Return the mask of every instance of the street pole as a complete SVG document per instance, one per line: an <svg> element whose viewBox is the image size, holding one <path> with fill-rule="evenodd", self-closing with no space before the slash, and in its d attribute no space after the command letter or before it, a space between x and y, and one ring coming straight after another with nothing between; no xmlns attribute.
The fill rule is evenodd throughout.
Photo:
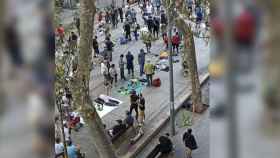
<svg viewBox="0 0 280 158"><path fill-rule="evenodd" d="M63 99L59 98L59 100L57 102L58 108L60 115L60 120L62 135L63 142L64 148L64 158L68 158L67 146L65 136L64 130L63 119L63 112L62 107L61 103L62 105L61 100Z"/></svg>
<svg viewBox="0 0 280 158"><path fill-rule="evenodd" d="M234 50L235 48L233 40L233 18L234 20L233 13L233 7L236 2L235 0L225 0L224 4L225 10L225 44L226 64L227 62L226 69L226 90L227 96L226 101L227 101L228 123L228 153L229 158L239 158L238 141L238 130L237 117L236 90L236 72L234 67L235 63L235 54Z"/></svg>
<svg viewBox="0 0 280 158"><path fill-rule="evenodd" d="M173 72L173 59L172 42L171 43L172 31L171 12L169 9L168 29L168 34L169 38L168 42L169 54L169 69L170 87L170 114L171 128L171 132L172 136L175 136L175 124L174 107L174 89Z"/></svg>

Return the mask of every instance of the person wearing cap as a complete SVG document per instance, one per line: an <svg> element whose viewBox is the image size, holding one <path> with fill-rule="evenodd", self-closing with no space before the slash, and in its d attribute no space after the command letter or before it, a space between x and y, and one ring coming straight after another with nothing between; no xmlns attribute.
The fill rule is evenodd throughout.
<svg viewBox="0 0 280 158"><path fill-rule="evenodd" d="M144 67L144 72L145 72L148 84L148 86L151 86L153 78L154 72L154 70L155 68L153 64L151 64L150 60L148 60Z"/></svg>

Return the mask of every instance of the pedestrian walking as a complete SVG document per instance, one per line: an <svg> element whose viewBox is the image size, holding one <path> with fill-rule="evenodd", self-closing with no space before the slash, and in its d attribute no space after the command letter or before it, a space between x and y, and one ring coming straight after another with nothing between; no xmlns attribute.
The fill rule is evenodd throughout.
<svg viewBox="0 0 280 158"><path fill-rule="evenodd" d="M143 49L140 49L140 53L138 55L138 62L140 69L140 77L144 74L144 70L145 60L145 53Z"/></svg>
<svg viewBox="0 0 280 158"><path fill-rule="evenodd" d="M197 149L198 148L196 140L193 134L192 133L192 129L188 129L187 132L184 133L183 137L183 141L185 145L186 149L187 158L192 158L192 151Z"/></svg>
<svg viewBox="0 0 280 158"><path fill-rule="evenodd" d="M134 76L134 65L133 60L134 62L134 57L129 50L126 56L127 63L126 61L127 65L128 72L129 76L131 73L133 78Z"/></svg>
<svg viewBox="0 0 280 158"><path fill-rule="evenodd" d="M118 10L121 22L122 23L123 23L123 19L124 19L123 15L123 11L122 7L119 7Z"/></svg>
<svg viewBox="0 0 280 158"><path fill-rule="evenodd" d="M176 48L176 56L179 52L179 48L180 40L179 34L177 31L176 33L172 38L172 43L173 51L174 53Z"/></svg>
<svg viewBox="0 0 280 158"><path fill-rule="evenodd" d="M115 67L115 64L112 64L109 71L111 78L111 85L113 85L113 82L116 87L117 85L117 75L118 77L117 71Z"/></svg>
<svg viewBox="0 0 280 158"><path fill-rule="evenodd" d="M144 72L145 72L148 84L147 86L151 86L152 84L153 79L154 71L155 68L153 64L151 64L150 60L148 60L144 67Z"/></svg>
<svg viewBox="0 0 280 158"><path fill-rule="evenodd" d="M160 26L160 24L159 20L155 17L154 16L153 23L153 33L154 37L158 38Z"/></svg>
<svg viewBox="0 0 280 158"><path fill-rule="evenodd" d="M124 73L124 69L125 63L123 59L124 55L122 53L120 56L119 64L120 74L121 80L126 80Z"/></svg>
<svg viewBox="0 0 280 158"><path fill-rule="evenodd" d="M93 44L92 42L94 51L94 57L98 57L96 56L99 55L99 45L97 40L97 36L95 36L93 40Z"/></svg>
<svg viewBox="0 0 280 158"><path fill-rule="evenodd" d="M131 115L133 110L134 110L136 114L135 119L136 117L137 122L138 120L138 103L137 103L139 99L138 95L137 95L135 90L134 89L131 93L130 98L130 104L131 102L130 109L130 113Z"/></svg>
<svg viewBox="0 0 280 158"><path fill-rule="evenodd" d="M144 123L145 119L145 99L142 94L143 93L140 93L139 98L139 123L142 124Z"/></svg>

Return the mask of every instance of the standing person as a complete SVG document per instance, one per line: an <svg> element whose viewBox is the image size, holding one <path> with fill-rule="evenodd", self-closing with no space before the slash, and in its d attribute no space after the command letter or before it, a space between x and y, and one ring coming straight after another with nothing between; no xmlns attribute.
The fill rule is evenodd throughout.
<svg viewBox="0 0 280 158"><path fill-rule="evenodd" d="M77 158L77 150L76 146L72 144L72 141L67 141L67 148L68 158Z"/></svg>
<svg viewBox="0 0 280 158"><path fill-rule="evenodd" d="M166 48L164 49L168 50L168 38L167 33L164 33L163 36L163 40L166 46Z"/></svg>
<svg viewBox="0 0 280 158"><path fill-rule="evenodd" d="M124 19L123 15L123 11L122 7L119 7L118 10L121 21L121 23L123 23L123 19Z"/></svg>
<svg viewBox="0 0 280 158"><path fill-rule="evenodd" d="M168 23L166 15L163 9L161 12L160 19L161 25L161 29L164 34L165 33L167 32L167 25Z"/></svg>
<svg viewBox="0 0 280 158"><path fill-rule="evenodd" d="M126 39L131 41L131 30L130 25L128 21L125 21L124 26L124 28Z"/></svg>
<svg viewBox="0 0 280 158"><path fill-rule="evenodd" d="M134 34L135 40L138 41L138 30L140 29L140 25L136 23L134 26L133 32Z"/></svg>
<svg viewBox="0 0 280 158"><path fill-rule="evenodd" d="M203 18L203 12L201 7L199 6L197 6L195 10L196 14L196 28L199 28L200 26L200 24Z"/></svg>
<svg viewBox="0 0 280 158"><path fill-rule="evenodd" d="M144 70L145 60L145 53L143 49L140 49L140 53L138 55L138 62L140 69L140 77L144 74Z"/></svg>
<svg viewBox="0 0 280 158"><path fill-rule="evenodd" d="M145 119L145 99L142 94L143 93L140 93L139 98L139 123L143 124Z"/></svg>
<svg viewBox="0 0 280 158"><path fill-rule="evenodd" d="M131 73L133 78L134 76L134 65L133 60L134 62L134 57L129 50L126 56L127 63L126 61L127 65L128 72L129 76Z"/></svg>
<svg viewBox="0 0 280 158"><path fill-rule="evenodd" d="M106 24L109 24L110 22L110 15L108 9L105 13L105 20Z"/></svg>
<svg viewBox="0 0 280 158"><path fill-rule="evenodd" d="M75 17L74 22L75 20L75 25L78 31L79 36L80 34L80 18L79 17Z"/></svg>
<svg viewBox="0 0 280 158"><path fill-rule="evenodd" d="M71 35L69 41L69 42L70 51L73 55L76 48L77 48L78 36L73 32L71 32Z"/></svg>
<svg viewBox="0 0 280 158"><path fill-rule="evenodd" d="M172 43L173 51L174 53L176 48L176 56L179 52L179 48L180 40L179 34L177 31L176 33L172 38Z"/></svg>
<svg viewBox="0 0 280 158"><path fill-rule="evenodd" d="M115 64L112 64L110 70L109 71L111 78L111 84L112 86L114 81L115 82L115 86L117 86L117 75L118 77L117 71L115 67Z"/></svg>
<svg viewBox="0 0 280 158"><path fill-rule="evenodd" d="M102 21L103 17L103 11L100 11L98 14L98 23L100 23Z"/></svg>
<svg viewBox="0 0 280 158"><path fill-rule="evenodd" d="M156 15L157 14L158 14L160 10L161 4L161 0L153 0L155 1L155 4L157 11Z"/></svg>
<svg viewBox="0 0 280 158"><path fill-rule="evenodd" d="M148 86L151 86L152 84L154 72L154 66L155 65L151 64L150 60L148 60L144 67L144 72L145 72L148 83Z"/></svg>
<svg viewBox="0 0 280 158"><path fill-rule="evenodd" d="M64 146L60 139L61 138L56 138L55 141L55 158L63 158L64 154Z"/></svg>
<svg viewBox="0 0 280 158"><path fill-rule="evenodd" d="M183 141L185 144L186 148L187 158L191 158L192 156L192 150L194 150L198 148L195 137L194 136L192 133L192 129L188 129L187 132L184 133L183 137Z"/></svg>
<svg viewBox="0 0 280 158"><path fill-rule="evenodd" d="M124 73L124 69L125 63L123 59L124 55L122 54L121 53L119 62L120 74L121 80L126 80Z"/></svg>
<svg viewBox="0 0 280 158"><path fill-rule="evenodd" d="M137 23L137 14L134 8L133 7L131 11L132 21L133 23Z"/></svg>
<svg viewBox="0 0 280 158"><path fill-rule="evenodd" d="M111 62L112 60L112 54L114 45L112 41L111 41L109 37L106 37L105 43L107 54L108 55L106 55L109 61Z"/></svg>
<svg viewBox="0 0 280 158"><path fill-rule="evenodd" d="M151 16L153 13L153 7L149 1L148 4L146 6L146 11L149 16Z"/></svg>
<svg viewBox="0 0 280 158"><path fill-rule="evenodd" d="M138 103L137 103L139 98L138 95L137 95L135 90L134 89L131 93L130 98L130 104L131 102L130 109L130 114L132 114L132 111L135 110L136 116L135 117L138 122Z"/></svg>
<svg viewBox="0 0 280 158"><path fill-rule="evenodd" d="M93 40L93 44L92 42L94 51L94 56L95 58L98 54L99 56L99 47L97 39L97 37L96 35L94 39Z"/></svg>
<svg viewBox="0 0 280 158"><path fill-rule="evenodd" d="M190 16L192 13L192 8L194 3L193 0L187 0L187 4Z"/></svg>
<svg viewBox="0 0 280 158"><path fill-rule="evenodd" d="M145 45L147 50L147 54L148 53L152 52L149 50L151 50L151 46L152 38L153 38L151 33L149 32L147 32L143 37L143 42Z"/></svg>
<svg viewBox="0 0 280 158"><path fill-rule="evenodd" d="M152 16L148 16L147 24L149 32L152 33L153 32L154 22Z"/></svg>
<svg viewBox="0 0 280 158"><path fill-rule="evenodd" d="M59 37L59 41L60 41L62 45L64 42L65 31L63 25L61 24L59 24L59 26L56 30L57 33Z"/></svg>
<svg viewBox="0 0 280 158"><path fill-rule="evenodd" d="M160 24L159 20L155 17L154 16L153 23L153 33L154 37L158 38Z"/></svg>

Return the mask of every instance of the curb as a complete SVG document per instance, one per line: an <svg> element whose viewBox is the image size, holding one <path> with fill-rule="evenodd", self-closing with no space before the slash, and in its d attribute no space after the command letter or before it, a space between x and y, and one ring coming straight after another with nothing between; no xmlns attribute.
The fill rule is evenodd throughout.
<svg viewBox="0 0 280 158"><path fill-rule="evenodd" d="M150 140L158 134L163 127L167 124L170 119L170 115L169 113L167 117L163 119L158 122L158 125L152 133L146 138L145 139L143 143L138 146L134 152L129 153L122 157L125 158L135 158L143 149L150 141ZM184 98L180 98L180 102L177 105L179 106L175 107L175 114L177 114L180 109L185 101L191 98L191 92L188 92L185 96ZM209 73L207 73L202 77L201 81L200 85L206 84L205 83L210 77Z"/></svg>

